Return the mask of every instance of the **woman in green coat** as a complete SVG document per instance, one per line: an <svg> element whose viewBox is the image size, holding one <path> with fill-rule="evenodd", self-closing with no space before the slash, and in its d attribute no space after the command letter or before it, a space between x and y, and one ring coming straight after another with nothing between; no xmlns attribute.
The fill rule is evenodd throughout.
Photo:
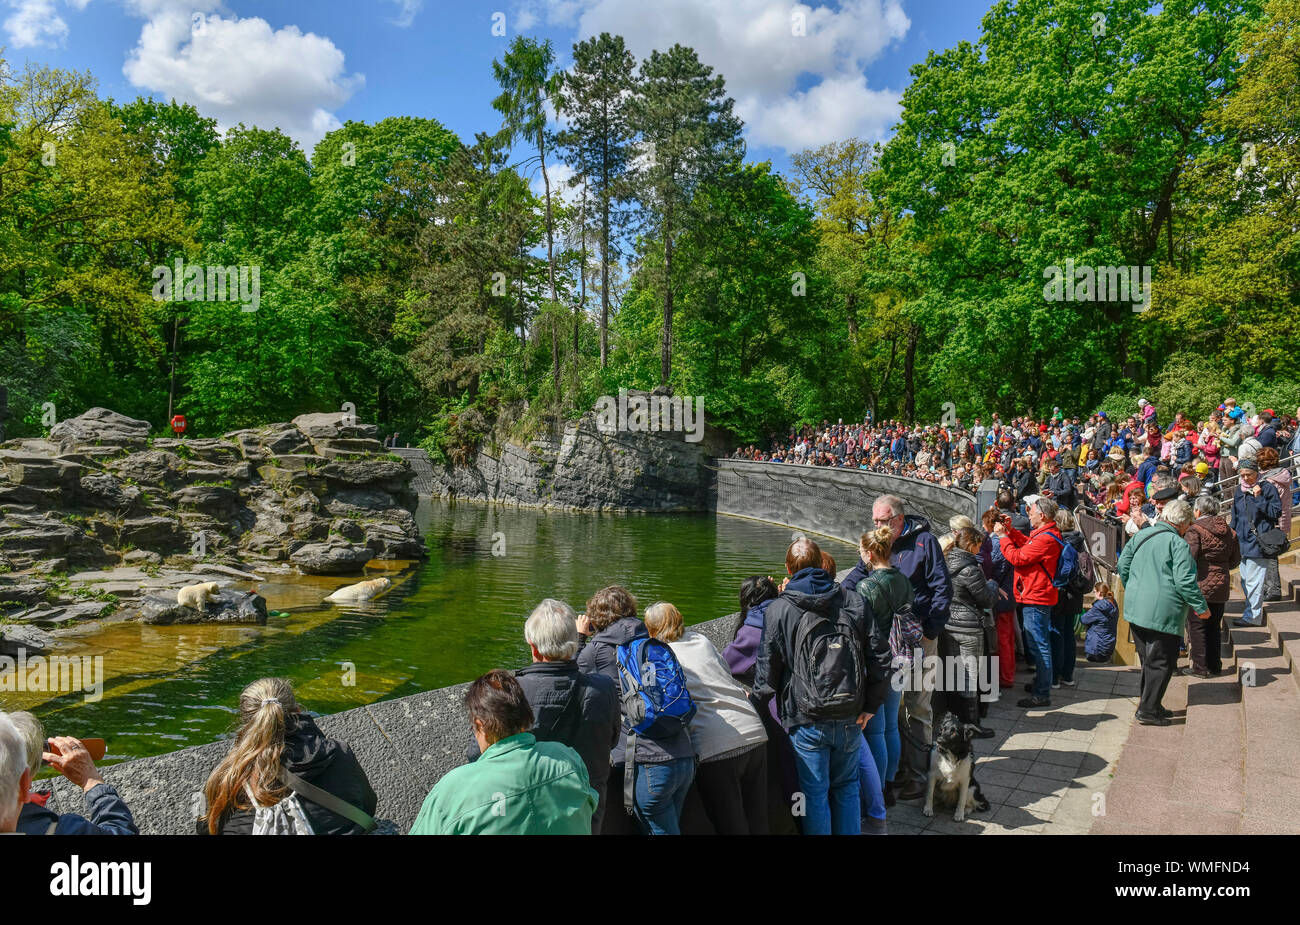
<svg viewBox="0 0 1300 925"><path fill-rule="evenodd" d="M530 731L535 721L522 687L510 672L494 669L470 684L465 702L482 755L474 762L450 771L437 782L422 807L409 834L513 834L532 835L551 834L588 835L599 794L590 786L586 765L576 751L560 742L538 741Z"/></svg>
<svg viewBox="0 0 1300 925"><path fill-rule="evenodd" d="M1139 702L1136 718L1142 725L1170 726L1169 713L1161 702L1177 663L1187 608L1192 608L1198 619L1209 619L1209 608L1198 586L1196 565L1183 535L1194 520L1192 507L1179 498L1166 505L1156 523L1140 530L1124 547L1118 562L1118 572L1125 589L1123 615L1130 625L1142 666Z"/></svg>

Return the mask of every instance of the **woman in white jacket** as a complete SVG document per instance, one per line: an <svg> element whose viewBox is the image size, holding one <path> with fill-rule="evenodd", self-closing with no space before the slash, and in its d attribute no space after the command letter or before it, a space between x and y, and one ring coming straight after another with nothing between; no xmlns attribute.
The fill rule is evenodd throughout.
<svg viewBox="0 0 1300 925"><path fill-rule="evenodd" d="M766 748L767 735L760 718L744 689L733 679L726 662L708 638L697 632L685 630L681 613L671 603L661 602L652 605L645 611L645 625L651 636L669 645L680 665L697 712L688 730L699 761L694 788L717 835L768 834Z"/></svg>

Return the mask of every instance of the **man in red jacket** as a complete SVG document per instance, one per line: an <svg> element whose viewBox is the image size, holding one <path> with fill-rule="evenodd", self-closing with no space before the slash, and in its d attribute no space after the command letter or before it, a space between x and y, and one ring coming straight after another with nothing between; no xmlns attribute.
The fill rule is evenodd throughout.
<svg viewBox="0 0 1300 925"><path fill-rule="evenodd" d="M1030 653L1036 667L1035 680L1025 688L1031 695L1017 702L1018 706L1029 708L1050 706L1052 671L1050 632L1052 609L1058 600L1058 591L1053 582L1063 541L1055 525L1055 516L1059 507L1052 500L1040 497L1026 507L1032 530L1028 537L1013 527L1009 515L1003 515L997 532L1006 539L1001 543L1001 554L1014 568L1014 598L1022 607L1022 618L1030 643Z"/></svg>

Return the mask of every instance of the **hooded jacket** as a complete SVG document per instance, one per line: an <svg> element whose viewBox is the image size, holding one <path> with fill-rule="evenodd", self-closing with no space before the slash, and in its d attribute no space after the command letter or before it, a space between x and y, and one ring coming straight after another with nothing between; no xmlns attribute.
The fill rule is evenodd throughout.
<svg viewBox="0 0 1300 925"><path fill-rule="evenodd" d="M840 623L842 616L852 629L860 649L859 662L863 668L865 701L861 707L863 712L874 713L885 699L887 678L878 661L870 651L871 630L866 617L863 598L834 582L830 575L820 568L805 568L794 574L778 598L767 607L763 636L755 673L754 694L763 701L775 697L781 725L788 731L800 726L822 722L799 712L793 692L791 664L794 654L794 636L803 613L811 611L821 614L834 624Z"/></svg>
<svg viewBox="0 0 1300 925"><path fill-rule="evenodd" d="M1235 533L1220 516L1206 516L1197 519L1188 529L1184 536L1197 567L1197 583L1208 602L1226 602L1229 598L1231 587L1230 571L1239 565L1241 558L1240 546Z"/></svg>
<svg viewBox="0 0 1300 925"><path fill-rule="evenodd" d="M1081 618L1081 623L1087 628L1085 642L1085 654L1090 661L1105 661L1111 659L1115 650L1119 613L1117 604L1104 598L1098 598L1090 609Z"/></svg>
<svg viewBox="0 0 1300 925"><path fill-rule="evenodd" d="M931 532L929 520L920 516L906 515L902 532L891 548L890 562L911 582L914 591L913 612L921 621L924 634L927 638L937 639L947 621L952 592L951 581L938 540ZM843 587L852 591L869 570L861 559L843 580Z"/></svg>
<svg viewBox="0 0 1300 925"><path fill-rule="evenodd" d="M635 638L650 637L644 623L635 617L624 617L593 635L579 653L577 659L579 669L585 672L601 674L613 681L616 689L621 691L618 669L617 646L629 644ZM680 758L690 758L695 755L687 728L683 728L666 738L653 738L643 735L637 736L635 759L636 764L662 763ZM621 767L625 766L626 722L620 722L618 739L611 752L611 765Z"/></svg>
<svg viewBox="0 0 1300 925"><path fill-rule="evenodd" d="M377 799L360 764L347 744L328 737L318 728L313 718L304 713L292 713L287 717L285 741L280 763L302 779L373 816L377 805ZM304 812L315 834L362 834L361 828L354 823L312 802L305 797L299 796ZM251 834L255 815L252 809L232 809L228 806L218 825L218 835ZM208 834L207 819L198 819L195 826L199 834Z"/></svg>
<svg viewBox="0 0 1300 925"><path fill-rule="evenodd" d="M968 551L955 546L946 555L946 562L952 581L953 595L945 630L951 633L973 635L982 633L986 622L985 611L990 611L997 593L997 583L991 579L986 579L976 556Z"/></svg>

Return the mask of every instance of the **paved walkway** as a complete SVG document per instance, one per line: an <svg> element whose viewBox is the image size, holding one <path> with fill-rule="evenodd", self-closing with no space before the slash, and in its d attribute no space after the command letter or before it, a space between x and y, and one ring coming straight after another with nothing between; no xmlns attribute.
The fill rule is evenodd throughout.
<svg viewBox="0 0 1300 925"><path fill-rule="evenodd" d="M1087 834L1097 816L1112 809L1105 804L1105 795L1126 740L1134 723L1139 675L1137 667L1092 664L1080 658L1075 672L1076 687L1052 690L1052 707L1028 710L1015 706L1032 675L1026 668L1019 669L1015 687L1003 691L999 701L991 705L985 725L998 732L994 738L974 741L977 757L976 777L991 805L988 812L968 814L964 823L954 823L949 809L927 819L921 812L922 801L898 802L888 813L890 834Z"/></svg>

